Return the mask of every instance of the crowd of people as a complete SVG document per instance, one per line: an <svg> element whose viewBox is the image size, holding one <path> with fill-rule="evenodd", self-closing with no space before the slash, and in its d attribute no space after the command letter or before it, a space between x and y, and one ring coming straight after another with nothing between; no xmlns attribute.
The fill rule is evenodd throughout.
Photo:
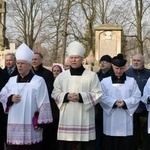
<svg viewBox="0 0 150 150"><path fill-rule="evenodd" d="M81 43L74 41L69 44L66 50L68 56L65 60L64 68L57 64L53 65L50 71L43 66L43 55L38 52L34 52L24 43L18 47L15 54L9 53L5 55L5 69L0 68L0 150L58 150L150 150L149 140L150 142L150 119L149 115L150 105L150 71L144 67L144 57L140 54L134 54L132 61L132 65L128 69L126 66L127 61L122 54L118 54L112 58L110 55L105 55L100 58L99 63L99 70L96 72L85 69L83 63L85 53L85 49Z"/></svg>

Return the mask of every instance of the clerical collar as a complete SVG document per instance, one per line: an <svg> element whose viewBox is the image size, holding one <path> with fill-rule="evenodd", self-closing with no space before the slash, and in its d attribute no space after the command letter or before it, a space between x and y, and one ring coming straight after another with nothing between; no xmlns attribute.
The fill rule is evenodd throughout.
<svg viewBox="0 0 150 150"><path fill-rule="evenodd" d="M85 69L82 64L81 67L77 68L72 68L71 66L70 71L71 75L75 75L80 76L82 75Z"/></svg>
<svg viewBox="0 0 150 150"><path fill-rule="evenodd" d="M123 75L119 77L115 76L115 74L114 74L111 76L112 80L112 81L114 84L117 83L123 84L125 82L126 78L126 74L124 72Z"/></svg>
<svg viewBox="0 0 150 150"><path fill-rule="evenodd" d="M31 71L30 71L28 75L26 75L23 79L18 73L17 82L17 83L24 82L30 82L32 78L34 75Z"/></svg>

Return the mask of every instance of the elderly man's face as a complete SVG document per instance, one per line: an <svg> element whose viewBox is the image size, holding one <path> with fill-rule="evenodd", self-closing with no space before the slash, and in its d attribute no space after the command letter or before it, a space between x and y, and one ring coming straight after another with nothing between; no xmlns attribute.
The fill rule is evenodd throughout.
<svg viewBox="0 0 150 150"><path fill-rule="evenodd" d="M77 55L71 55L70 58L71 67L74 68L78 68L82 65L83 59L83 58Z"/></svg>
<svg viewBox="0 0 150 150"><path fill-rule="evenodd" d="M134 69L140 70L141 69L144 67L144 61L142 57L143 56L136 54L138 55L133 56L132 64Z"/></svg>
<svg viewBox="0 0 150 150"><path fill-rule="evenodd" d="M22 77L26 76L29 72L31 68L31 64L24 60L18 60L16 64L17 66L18 71L21 77Z"/></svg>

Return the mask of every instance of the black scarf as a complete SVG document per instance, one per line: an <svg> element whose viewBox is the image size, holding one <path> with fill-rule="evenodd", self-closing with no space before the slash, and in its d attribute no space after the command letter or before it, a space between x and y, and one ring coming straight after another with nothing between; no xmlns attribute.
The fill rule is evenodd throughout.
<svg viewBox="0 0 150 150"><path fill-rule="evenodd" d="M71 75L75 75L80 76L82 75L85 69L82 64L79 68L72 68L71 66L70 71Z"/></svg>
<svg viewBox="0 0 150 150"><path fill-rule="evenodd" d="M111 77L112 81L112 83L115 83L113 84L118 83L123 84L125 82L126 78L126 74L124 72L123 75L119 77L115 76L115 75L114 73Z"/></svg>
<svg viewBox="0 0 150 150"><path fill-rule="evenodd" d="M32 78L34 75L31 71L30 71L28 75L26 75L23 79L19 74L17 78L17 83L24 82L30 82Z"/></svg>

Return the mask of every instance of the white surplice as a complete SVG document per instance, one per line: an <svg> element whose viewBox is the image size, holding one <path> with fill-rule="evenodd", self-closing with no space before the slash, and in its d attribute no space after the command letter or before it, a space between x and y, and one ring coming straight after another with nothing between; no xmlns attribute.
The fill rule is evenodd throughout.
<svg viewBox="0 0 150 150"><path fill-rule="evenodd" d="M38 123L39 124L46 124L52 122L52 116L49 98L46 85L44 80L43 78L36 75L34 75L30 82L26 82L17 83L17 76L11 77L6 85L5 85L0 94L0 102L2 102L5 111L7 111L7 107L6 102L7 104L7 98L12 94L20 94L21 96L21 100L19 103L15 103L11 106L9 107L8 114L7 138L7 143L11 145L29 145L37 143L41 141L42 141L42 130L38 131L34 129L32 121L34 114L37 110L39 112Z"/></svg>
<svg viewBox="0 0 150 150"><path fill-rule="evenodd" d="M65 71L59 75L57 77L54 82L54 89L52 93L52 96L55 100L60 110L59 124L58 131L58 140L73 141L85 141L94 140L95 138L95 114L94 105L99 102L101 94L102 94L100 83L98 78L96 74L93 72L86 70L85 69L82 75L82 76L73 75L73 77L70 73L70 70L66 70L68 71ZM77 102L73 102L63 103L66 93L80 93L83 100L83 103Z"/></svg>
<svg viewBox="0 0 150 150"><path fill-rule="evenodd" d="M133 135L133 114L138 106L141 97L141 93L135 80L133 79L135 78L127 77L126 78L125 83L121 84L120 83L114 84L112 82L111 77L107 77L109 78L104 78L101 82L102 89L103 93L100 103L103 109L103 131L105 135L114 136L126 136ZM117 100L123 100L125 103L127 107L127 109L119 108L113 108L114 105Z"/></svg>
<svg viewBox="0 0 150 150"><path fill-rule="evenodd" d="M143 102L146 106L148 113L148 134L150 134L150 104L147 103L148 98L150 95L150 77L147 81L147 82L144 88L143 93L142 100Z"/></svg>

